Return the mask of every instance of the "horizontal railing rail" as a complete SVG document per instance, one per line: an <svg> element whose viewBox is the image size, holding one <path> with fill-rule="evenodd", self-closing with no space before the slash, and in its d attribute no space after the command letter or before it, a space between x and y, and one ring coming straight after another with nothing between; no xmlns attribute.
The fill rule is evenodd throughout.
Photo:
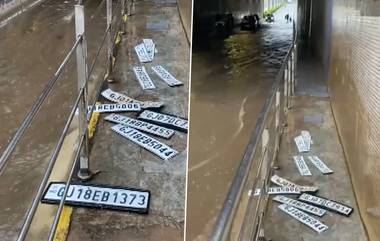
<svg viewBox="0 0 380 241"><path fill-rule="evenodd" d="M275 81L265 102L258 116L255 128L247 146L243 157L240 163L214 227L213 231L210 237L210 241L217 241L236 240L230 237L236 236L239 241L248 241L257 240L262 234L261 226L265 215L265 209L268 197L267 192L267 185L269 182L271 171L277 167L276 159L279 148L280 140L284 120L282 117L290 107L291 96L294 94L295 84L295 61L296 39L293 35L293 42L283 61L282 65L276 76ZM246 210L246 214L240 225L239 235L232 235L231 232L234 222L239 222L234 219L239 206L241 202L243 191L247 186L247 180L252 173L256 174L253 178L253 183L249 183L250 193ZM273 127L275 132L273 142L273 151L269 154L269 143L270 139L269 130L269 116L274 115ZM260 191L258 195L254 195L256 190ZM295 26L293 23L293 31L296 32ZM280 108L282 103L285 108ZM253 164L256 159L258 163ZM260 156L255 159L255 155ZM274 108L274 113L271 112Z"/></svg>

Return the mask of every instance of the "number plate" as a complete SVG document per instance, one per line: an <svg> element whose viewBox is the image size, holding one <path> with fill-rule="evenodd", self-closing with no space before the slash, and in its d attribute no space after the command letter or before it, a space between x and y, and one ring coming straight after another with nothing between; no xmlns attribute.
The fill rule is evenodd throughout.
<svg viewBox="0 0 380 241"><path fill-rule="evenodd" d="M323 198L303 193L298 199L317 206L325 208L331 211L333 211L339 214L344 214L342 215L349 216L353 212L353 208L337 202Z"/></svg>
<svg viewBox="0 0 380 241"><path fill-rule="evenodd" d="M159 65L157 66L152 67L153 71L163 80L170 86L172 87L182 85L183 83L175 78L174 76L169 73L166 69Z"/></svg>
<svg viewBox="0 0 380 241"><path fill-rule="evenodd" d="M303 157L304 156L293 156L293 158L301 175L304 176L310 176L312 175Z"/></svg>
<svg viewBox="0 0 380 241"><path fill-rule="evenodd" d="M307 147L307 146L304 141L304 139L301 135L296 137L295 136L294 140L298 149L298 150L300 153L307 152L310 150Z"/></svg>
<svg viewBox="0 0 380 241"><path fill-rule="evenodd" d="M302 223L306 225L314 230L319 233L321 233L327 230L329 226L327 226L318 220L314 218L302 211L301 211L294 207L290 206L286 204L281 204L283 205L278 206L278 208L297 220Z"/></svg>
<svg viewBox="0 0 380 241"><path fill-rule="evenodd" d="M133 142L139 145L149 151L155 154L161 158L165 160L167 160L173 157L178 154L178 152L170 147L160 142L153 138L152 138L137 130L128 126L125 126L121 124L112 127L112 130Z"/></svg>
<svg viewBox="0 0 380 241"><path fill-rule="evenodd" d="M299 187L301 192L314 192L318 191L318 187L310 186L301 186L294 183L284 178L280 177L276 175L273 175L271 178L271 182L279 186L286 187L284 186L295 187Z"/></svg>
<svg viewBox="0 0 380 241"><path fill-rule="evenodd" d="M136 46L135 47L136 55L137 53L140 62L142 63L151 62L151 60L148 55L147 51L144 44L142 44L144 43L140 44Z"/></svg>
<svg viewBox="0 0 380 241"><path fill-rule="evenodd" d="M308 158L316 168L317 168L324 174L330 174L334 172L317 156L309 156Z"/></svg>
<svg viewBox="0 0 380 241"><path fill-rule="evenodd" d="M102 209L106 209L137 212L144 214L148 213L150 201L150 191L118 187L98 186L90 184L71 184L68 191L65 204L73 206L77 206L92 207ZM64 182L51 182L45 192L41 201L42 203L59 204L64 192L65 184Z"/></svg>
<svg viewBox="0 0 380 241"><path fill-rule="evenodd" d="M304 141L304 143L306 147L307 150L311 150L310 149L312 142L311 136L309 131L304 131L306 130L302 131L301 130L301 135Z"/></svg>
<svg viewBox="0 0 380 241"><path fill-rule="evenodd" d="M151 111L145 110L137 118L141 119L161 125L174 128L176 129L187 133L188 127L188 121L178 117L166 114L159 113Z"/></svg>
<svg viewBox="0 0 380 241"><path fill-rule="evenodd" d="M94 112L104 113L113 112L117 112L136 111L141 111L141 108L139 103L119 103L117 104L107 104L95 105ZM91 110L92 106L89 106L88 109L89 113Z"/></svg>
<svg viewBox="0 0 380 241"><path fill-rule="evenodd" d="M315 215L321 217L326 213L326 210L310 205L306 203L301 202L297 200L296 200L280 195L273 197L273 200L281 203L289 205L304 211Z"/></svg>
<svg viewBox="0 0 380 241"><path fill-rule="evenodd" d="M147 73L145 69L145 67L134 67L133 70L135 74L137 79L138 79L140 86L145 90L150 89L154 89L156 88L154 84Z"/></svg>
<svg viewBox="0 0 380 241"><path fill-rule="evenodd" d="M144 101L144 102L136 100L125 95L111 90L112 89L106 89L101 93L103 97L111 101L119 103L139 103L141 107L141 108L145 109L150 108L161 108L164 104L161 102Z"/></svg>
<svg viewBox="0 0 380 241"><path fill-rule="evenodd" d="M299 188L297 187L269 187L268 189L268 193L269 195L286 194L299 194L301 193Z"/></svg>
<svg viewBox="0 0 380 241"><path fill-rule="evenodd" d="M116 114L111 114L106 117L105 120L120 124L126 125L145 132L162 137L169 139L173 136L175 132L173 130L153 124L138 120L134 119L124 116Z"/></svg>
<svg viewBox="0 0 380 241"><path fill-rule="evenodd" d="M150 60L153 61L155 52L155 45L152 39L143 39L143 43L144 43L147 54Z"/></svg>

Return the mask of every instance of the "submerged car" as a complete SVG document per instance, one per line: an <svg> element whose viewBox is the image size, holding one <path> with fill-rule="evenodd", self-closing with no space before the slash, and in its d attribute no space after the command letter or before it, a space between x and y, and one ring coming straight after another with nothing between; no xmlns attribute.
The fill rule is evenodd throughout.
<svg viewBox="0 0 380 241"><path fill-rule="evenodd" d="M260 19L258 15L256 14L247 15L242 18L240 25L241 30L252 31L257 30L260 26Z"/></svg>

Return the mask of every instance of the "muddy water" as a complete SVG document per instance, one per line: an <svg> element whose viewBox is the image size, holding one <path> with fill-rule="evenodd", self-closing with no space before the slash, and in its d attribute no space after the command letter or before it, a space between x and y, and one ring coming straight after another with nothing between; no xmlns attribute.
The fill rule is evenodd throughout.
<svg viewBox="0 0 380 241"><path fill-rule="evenodd" d="M11 138L33 103L53 74L73 44L74 40L74 0L64 1L58 1L48 0L20 15L0 29L0 112L0 152L4 151ZM75 60L71 60L62 77L57 84L57 88L48 98L30 129L20 143L20 147L16 151L5 170L0 177L0 233L1 240L13 240L40 181L50 155L62 129L74 100L76 96L77 86L75 74ZM105 7L100 5L100 0L85 2L86 22L88 26L88 38L89 60L93 58L97 46L100 42L105 26ZM71 161L71 148L67 148L59 166L64 167L66 162ZM71 134L67 140L68 146L73 147L76 141L75 134L75 124L71 129ZM100 69L102 62L101 60L93 77L99 77L101 73ZM67 168L62 168L56 172L58 178L63 176Z"/></svg>
<svg viewBox="0 0 380 241"><path fill-rule="evenodd" d="M223 41L219 40L199 49L193 49L191 95L188 189L187 214L187 240L206 240L211 232L217 216L220 210L237 167L242 157L249 139L251 135L259 112L274 80L275 75L281 66L281 62L291 44L292 32L292 25L281 22L271 25L265 25L262 30L254 34L245 32L238 33Z"/></svg>

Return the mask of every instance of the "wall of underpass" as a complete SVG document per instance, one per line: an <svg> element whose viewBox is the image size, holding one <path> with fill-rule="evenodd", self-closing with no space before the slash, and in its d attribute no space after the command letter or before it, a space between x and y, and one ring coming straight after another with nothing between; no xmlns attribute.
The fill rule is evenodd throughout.
<svg viewBox="0 0 380 241"><path fill-rule="evenodd" d="M352 182L359 206L360 213L371 240L376 241L380 240L380 181L380 66L380 47L379 43L380 35L380 1L374 0L299 0L299 12L308 13L301 5L313 4L311 39L305 38L316 58L327 70L327 83L331 99L332 107L350 171ZM304 24L299 24L299 30L303 32L303 37L308 36L308 23L306 19Z"/></svg>
<svg viewBox="0 0 380 241"><path fill-rule="evenodd" d="M329 85L333 110L335 115L351 174L353 184L362 216L371 240L380 240L380 134L380 55L380 47L379 43L380 35L380 2L375 0L333 0L333 7L331 63Z"/></svg>

